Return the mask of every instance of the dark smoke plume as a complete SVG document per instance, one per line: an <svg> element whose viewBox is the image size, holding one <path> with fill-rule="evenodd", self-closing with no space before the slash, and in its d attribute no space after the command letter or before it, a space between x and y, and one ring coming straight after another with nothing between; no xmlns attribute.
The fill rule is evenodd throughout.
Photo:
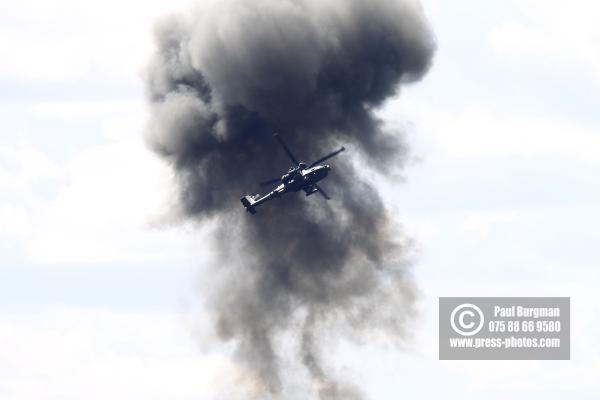
<svg viewBox="0 0 600 400"><path fill-rule="evenodd" d="M234 342L237 360L249 371L264 396L281 396L285 391L280 338L296 334L298 359L309 373L311 387L320 399L362 399L359 389L336 380L323 362L322 339L342 333L355 341L378 337L401 340L406 322L411 315L414 290L407 275L406 240L388 214L375 186L369 181L369 175L399 172L406 154L401 134L388 132L372 112L397 93L401 84L419 80L429 68L434 48L433 39L419 4L408 0L221 0L188 15L169 18L156 27L157 52L148 70L147 83L152 115L146 135L152 148L174 166L180 189L180 208L186 217L215 224L212 244L218 254L205 301L216 317L215 325L220 338ZM322 184L334 200L327 202L319 196L292 194L265 204L254 217L245 212L238 198L257 191L256 183L283 174L291 163L271 135L279 131L299 158L310 162L342 144L349 150L331 161L333 171Z"/></svg>

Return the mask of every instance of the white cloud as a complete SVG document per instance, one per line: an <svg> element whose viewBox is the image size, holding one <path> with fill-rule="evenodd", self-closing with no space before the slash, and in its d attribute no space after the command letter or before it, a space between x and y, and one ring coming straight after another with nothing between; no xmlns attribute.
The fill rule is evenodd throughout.
<svg viewBox="0 0 600 400"><path fill-rule="evenodd" d="M459 113L440 113L427 121L434 121L434 132L437 136L442 148L450 154L458 158L483 158L510 156L536 157L541 155L566 157L577 161L594 164L600 162L600 138L596 130L574 125L564 121L558 121L551 118L538 119L492 111L481 107L470 107Z"/></svg>
<svg viewBox="0 0 600 400"><path fill-rule="evenodd" d="M45 264L76 265L109 262L151 262L167 258L180 260L192 253L189 249L194 238L187 228L158 228L155 221L169 210L168 204L174 191L170 168L145 147L142 136L143 125L147 118L142 98L138 101L58 102L35 102L3 107L8 119L26 119L46 127L79 121L78 126L100 127L101 136L84 139L84 149L65 159L59 159L41 146L30 130L25 128L20 135L4 135L5 146L0 150L0 191L4 194L0 198L0 237L9 240L35 262ZM85 129L80 132L69 132L54 139L67 145L77 135L88 135Z"/></svg>
<svg viewBox="0 0 600 400"><path fill-rule="evenodd" d="M596 85L600 85L600 33L597 28L600 11L600 6L597 2L582 0L567 2L555 0L522 0L516 2L517 8L522 15L514 17L493 28L488 35L489 42L492 47L499 55L515 60L522 60L535 63L542 69L547 69L562 73L586 74Z"/></svg>
<svg viewBox="0 0 600 400"><path fill-rule="evenodd" d="M215 385L234 385L239 369L221 354L201 354L189 333L183 328L182 317L174 314L121 312L84 308L58 308L54 307L36 311L0 312L0 392L4 400L87 399L93 400L120 399L189 399L210 398L214 395Z"/></svg>
<svg viewBox="0 0 600 400"><path fill-rule="evenodd" d="M562 119L555 116L533 117L504 112L481 105L466 106L458 111L448 111L401 99L384 111L382 115L405 115L410 119L416 121L414 127L420 135L419 142L427 141L428 151L435 150L435 157L445 155L461 161L471 160L488 161L500 158L513 157L522 157L532 159L548 156L568 159L572 161L596 166L600 161L600 137L596 126L587 126L571 120Z"/></svg>
<svg viewBox="0 0 600 400"><path fill-rule="evenodd" d="M466 232L478 235L484 237L488 236L495 227L502 224L508 224L517 219L518 213L513 210L501 210L491 211L488 210L484 211L477 211L463 212L460 216L461 222L458 226L458 229L464 230Z"/></svg>
<svg viewBox="0 0 600 400"><path fill-rule="evenodd" d="M37 263L76 264L158 260L161 256L186 254L182 249L189 245L185 232L151 228L153 215L159 212L170 192L168 168L147 150L141 140L142 127L146 120L144 101L140 93L138 99L62 100L60 89L75 83L128 87L142 83L138 74L152 52L152 27L155 19L172 10L188 11L193 1L110 1L99 3L83 3L70 0L24 0L4 8L0 21L0 52L6 56L0 68L0 83L18 86L56 85L57 91L44 99L25 97L18 101L11 101L12 92L6 92L0 107L3 129L0 133L3 143L0 153L0 238L10 240Z"/></svg>
<svg viewBox="0 0 600 400"><path fill-rule="evenodd" d="M58 175L59 169L49 159L44 153L40 151L30 144L20 143L12 143L5 141L4 145L0 150L0 186L6 188L17 188L25 186L47 178L54 178Z"/></svg>
<svg viewBox="0 0 600 400"><path fill-rule="evenodd" d="M28 215L27 210L23 207L12 204L0 204L0 221L3 221L0 225L0 237L7 238L18 238L22 237L28 233L31 222Z"/></svg>
<svg viewBox="0 0 600 400"><path fill-rule="evenodd" d="M45 184L49 182L55 182L60 175L60 168L53 163L45 154L30 144L24 143L15 143L5 139L4 146L0 148L0 239L17 243L25 239L31 232L35 217L38 200L32 190L36 185Z"/></svg>
<svg viewBox="0 0 600 400"><path fill-rule="evenodd" d="M146 149L141 138L139 122L144 118L139 118L134 121L126 121L122 126L112 120L114 132L107 132L108 143L91 147L81 152L66 164L64 183L58 190L55 198L44 206L26 246L30 256L37 262L66 264L114 262L141 262L157 260L164 256L175 257L190 244L183 234L167 229L152 228L151 223L162 211L167 196L172 194L169 178L170 172L165 164Z"/></svg>
<svg viewBox="0 0 600 400"><path fill-rule="evenodd" d="M155 19L165 13L179 9L185 12L192 0L159 1L124 1L111 0L94 3L84 3L73 0L23 0L4 8L0 20L0 51L4 56L0 68L0 80L12 83L33 84L77 82L130 84L150 54L152 47L151 27Z"/></svg>
<svg viewBox="0 0 600 400"><path fill-rule="evenodd" d="M123 121L134 123L145 117L144 102L140 99L139 101L125 100L72 101L62 101L58 100L48 101L36 101L29 103L27 107L29 115L33 118L46 118L64 121L74 121L96 119L107 119L108 116L112 120L116 119L123 124ZM127 132L117 132L120 137L127 135Z"/></svg>

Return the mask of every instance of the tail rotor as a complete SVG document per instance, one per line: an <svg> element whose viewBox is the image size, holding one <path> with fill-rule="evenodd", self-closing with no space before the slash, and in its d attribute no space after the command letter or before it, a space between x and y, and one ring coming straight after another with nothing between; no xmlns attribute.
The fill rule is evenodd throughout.
<svg viewBox="0 0 600 400"><path fill-rule="evenodd" d="M241 202L246 209L247 212L254 215L256 212L256 208L254 207L255 201L253 196L247 195L240 199Z"/></svg>

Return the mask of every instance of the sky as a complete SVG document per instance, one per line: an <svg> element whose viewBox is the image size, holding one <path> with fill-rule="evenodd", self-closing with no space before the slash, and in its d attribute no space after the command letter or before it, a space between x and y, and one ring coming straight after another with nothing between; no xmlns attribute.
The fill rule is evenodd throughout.
<svg viewBox="0 0 600 400"><path fill-rule="evenodd" d="M359 346L341 340L332 344L337 374L361 382L372 399L423 398L475 399L598 398L600 369L600 308L596 292L600 283L598 239L600 188L600 50L600 6L594 1L514 0L510 1L426 0L422 2L437 39L438 49L432 69L423 81L406 87L378 112L387 124L404 128L412 148L411 159L402 179L380 181L385 201L415 241L413 275L419 287L419 314L405 349L390 348L376 342ZM238 369L227 356L228 348L210 343L200 289L210 278L203 271L205 229L190 222L173 223L167 216L173 201L173 175L145 146L142 133L148 118L143 85L144 67L152 52L152 26L159 17L192 8L191 0L78 2L71 0L0 2L0 121L0 398L8 400L47 399L208 399L224 387L234 399ZM571 296L572 332L571 361L439 361L437 350L437 304L439 296L538 296Z"/></svg>

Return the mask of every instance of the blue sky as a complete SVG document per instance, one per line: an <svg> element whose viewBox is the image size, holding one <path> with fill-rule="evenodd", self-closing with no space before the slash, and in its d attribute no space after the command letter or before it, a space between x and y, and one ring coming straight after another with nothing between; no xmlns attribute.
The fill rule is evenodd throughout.
<svg viewBox="0 0 600 400"><path fill-rule="evenodd" d="M385 200L418 244L413 271L421 292L412 340L402 349L391 349L374 341L361 346L332 341L336 374L360 381L373 399L446 398L597 398L600 393L600 346L595 342L600 332L600 313L596 292L600 283L598 239L600 187L600 32L596 29L600 10L593 1L425 1L424 5L440 46L431 72L422 82L405 88L379 112L386 123L407 129L413 157L403 180L380 181ZM0 49L6 55L0 68L0 141L0 398L9 400L38 399L207 399L217 387L235 387L241 370L227 356L228 348L211 344L199 287L208 282L202 266L211 249L203 247L203 229L191 223L172 224L165 215L172 201L173 185L170 170L145 149L142 133L147 117L142 83L143 67L152 50L152 24L160 15L188 10L192 1L172 1L79 3L72 0L26 0L1 6ZM572 296L572 361L437 361L437 297L470 295Z"/></svg>

